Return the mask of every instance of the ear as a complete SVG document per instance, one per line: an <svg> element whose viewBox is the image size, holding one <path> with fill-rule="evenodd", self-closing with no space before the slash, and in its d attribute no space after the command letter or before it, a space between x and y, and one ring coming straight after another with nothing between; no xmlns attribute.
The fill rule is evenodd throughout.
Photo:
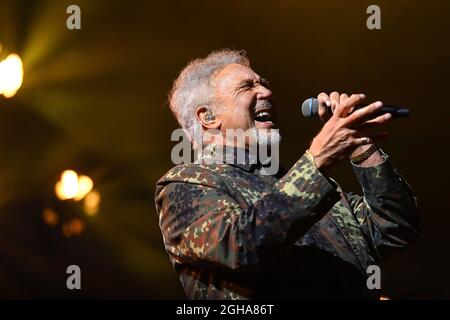
<svg viewBox="0 0 450 320"><path fill-rule="evenodd" d="M200 106L196 108L195 116L202 125L203 128L210 129L220 129L221 123L221 121L208 107L204 106Z"/></svg>

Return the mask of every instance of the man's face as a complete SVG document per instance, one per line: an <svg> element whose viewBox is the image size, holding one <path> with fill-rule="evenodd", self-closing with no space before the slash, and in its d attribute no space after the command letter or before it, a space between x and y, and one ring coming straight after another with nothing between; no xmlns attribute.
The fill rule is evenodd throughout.
<svg viewBox="0 0 450 320"><path fill-rule="evenodd" d="M251 129L255 129L259 132L266 131L260 129L271 129L275 128L274 117L274 109L271 101L272 93L268 88L268 83L251 69L242 65L236 64L229 64L217 73L213 79L216 89L217 103L221 109L219 116L221 123L221 130L223 133L227 129L241 129L246 130Z"/></svg>

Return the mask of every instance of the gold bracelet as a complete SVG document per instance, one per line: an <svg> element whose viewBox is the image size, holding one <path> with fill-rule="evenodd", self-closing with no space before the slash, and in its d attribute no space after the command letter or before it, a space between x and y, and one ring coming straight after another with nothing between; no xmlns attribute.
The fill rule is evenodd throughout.
<svg viewBox="0 0 450 320"><path fill-rule="evenodd" d="M308 148L305 152L306 156L308 157L310 161L312 161L313 164L315 164L314 156L312 155L309 149Z"/></svg>

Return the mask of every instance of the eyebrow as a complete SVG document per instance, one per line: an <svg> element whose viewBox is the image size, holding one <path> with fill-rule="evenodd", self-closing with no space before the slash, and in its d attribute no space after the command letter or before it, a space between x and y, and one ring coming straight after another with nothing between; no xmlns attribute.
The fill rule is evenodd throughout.
<svg viewBox="0 0 450 320"><path fill-rule="evenodd" d="M255 82L251 79L245 79L241 81L240 81L238 85L237 84L237 88L241 88L248 85L253 85L254 83Z"/></svg>

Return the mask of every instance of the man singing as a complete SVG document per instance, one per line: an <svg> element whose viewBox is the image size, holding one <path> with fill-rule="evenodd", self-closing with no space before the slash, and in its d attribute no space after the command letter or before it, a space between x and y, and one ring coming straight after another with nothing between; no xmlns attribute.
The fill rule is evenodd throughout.
<svg viewBox="0 0 450 320"><path fill-rule="evenodd" d="M219 163L200 161L175 166L157 182L155 200L165 247L189 299L315 299L376 298L376 294L366 286L367 267L375 264L383 257L410 244L418 237L418 216L416 200L409 186L393 166L388 156L374 145L374 141L383 135L381 128L391 118L390 114L378 115L383 103L376 102L360 109L354 108L365 98L363 94L346 95L334 92L329 95L322 93L318 96L320 117L326 122L309 147L289 171L268 175L261 174L265 164L257 158L256 162L227 161ZM196 133L212 130L224 136L227 129L241 129L254 134L242 144L232 146L249 154L249 144L255 143L268 145L280 142L280 136L275 128L274 108L267 82L251 69L245 52L225 49L213 52L206 57L189 63L175 81L170 94L170 108L196 148L202 147L196 140ZM331 177L334 165L340 161L350 161L364 195L345 193ZM232 145L236 140L223 138L222 143L207 142L214 155L216 148Z"/></svg>

